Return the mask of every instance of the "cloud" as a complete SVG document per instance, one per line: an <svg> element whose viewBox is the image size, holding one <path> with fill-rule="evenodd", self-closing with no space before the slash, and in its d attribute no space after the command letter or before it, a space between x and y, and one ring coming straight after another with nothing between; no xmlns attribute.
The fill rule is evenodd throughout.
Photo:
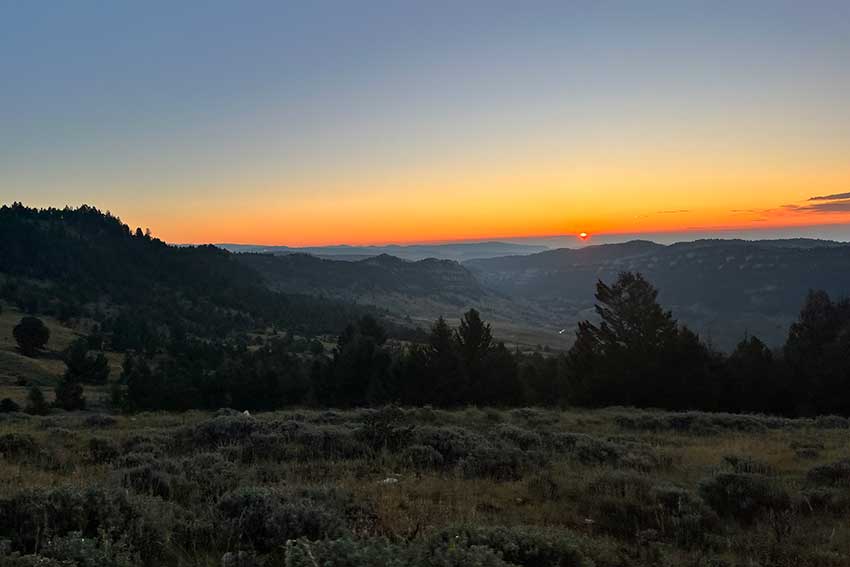
<svg viewBox="0 0 850 567"><path fill-rule="evenodd" d="M763 221L790 215L812 215L846 213L850 213L850 193L845 197L840 194L809 199L801 204L787 204L772 208L757 209L734 209L729 212L737 214L744 214L755 215L759 217L749 221Z"/></svg>
<svg viewBox="0 0 850 567"><path fill-rule="evenodd" d="M679 214L691 212L687 209L679 209L677 210L667 210L657 211L656 214Z"/></svg>
<svg viewBox="0 0 850 567"><path fill-rule="evenodd" d="M832 201L837 200L850 199L850 192L845 193L841 193L822 196L814 196L809 198L808 201Z"/></svg>
<svg viewBox="0 0 850 567"><path fill-rule="evenodd" d="M819 203L799 208L806 211L827 213L840 212L850 212L850 199L846 200Z"/></svg>

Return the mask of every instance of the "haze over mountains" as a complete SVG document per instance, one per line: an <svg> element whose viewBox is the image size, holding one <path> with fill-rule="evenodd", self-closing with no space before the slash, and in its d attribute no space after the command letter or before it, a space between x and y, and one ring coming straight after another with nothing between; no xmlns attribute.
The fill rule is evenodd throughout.
<svg viewBox="0 0 850 567"><path fill-rule="evenodd" d="M86 314L111 320L116 317L114 306L147 311L146 320L157 324L171 319L200 336L281 323L293 328L331 330L350 308L385 313L399 326L427 328L440 314L451 318L473 306L492 322L497 335L511 343L569 348L578 321L595 318L593 293L597 280L611 282L623 271L640 272L659 289L661 304L716 347L729 352L745 334L756 335L773 347L782 344L808 290L821 288L836 298L850 296L850 243L799 238L780 240L701 240L665 245L644 240L541 251L534 247L491 242L425 246L392 247L415 261L377 252L385 247L333 247L343 255L325 254L329 249L317 248L317 256L289 249L233 252L211 247L172 247L121 224L119 220L92 208L36 210L16 205L2 208L0 263L4 294L30 309L68 317ZM417 258L429 251L469 259ZM153 327L132 332L141 337L159 332Z"/></svg>
<svg viewBox="0 0 850 567"><path fill-rule="evenodd" d="M549 246L538 244L527 244L491 241L485 242L463 242L443 244L386 245L382 246L351 246L347 245L304 247L272 246L233 244L217 244L217 246L232 252L262 253L279 255L294 254L309 254L314 256L342 260L357 260L384 254L407 260L418 260L433 258L461 261L473 259L495 257L516 254L528 254L548 250Z"/></svg>
<svg viewBox="0 0 850 567"><path fill-rule="evenodd" d="M306 255L240 254L236 256L262 275L270 287L279 291L325 295L380 306L400 315L425 319L455 311L459 307L477 307L495 320L528 327L541 342L557 346L567 346L577 321L593 317L593 294L596 280L612 281L620 271L641 271L660 289L660 301L680 319L724 351L730 349L746 334L755 334L774 346L782 343L808 289L824 289L836 298L850 294L850 245L832 241L805 239L752 241L736 240L702 240L665 245L639 240L618 244L596 245L578 249L563 248L530 254L471 259L460 263L444 260L429 259L412 262L385 255L354 261L343 261Z"/></svg>

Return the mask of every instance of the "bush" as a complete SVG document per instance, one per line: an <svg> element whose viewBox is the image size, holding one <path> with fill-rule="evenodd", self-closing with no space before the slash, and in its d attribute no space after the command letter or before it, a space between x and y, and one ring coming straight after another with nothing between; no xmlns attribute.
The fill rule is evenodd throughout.
<svg viewBox="0 0 850 567"><path fill-rule="evenodd" d="M645 444L632 442L626 443L610 441L583 434L567 433L556 433L547 436L546 443L554 452L569 454L580 463L588 465L606 465L648 471L669 466L671 463L669 458L656 452L653 448Z"/></svg>
<svg viewBox="0 0 850 567"><path fill-rule="evenodd" d="M729 472L722 472L709 479L702 481L699 486L699 493L709 506L722 516L730 516L744 524L749 524L769 512L777 512L787 510L790 506L790 498L785 489L766 475Z"/></svg>
<svg viewBox="0 0 850 567"><path fill-rule="evenodd" d="M530 455L517 449L489 447L478 447L460 461L460 468L466 478L488 478L498 481L508 481L517 480L522 477L522 471L530 465L533 461Z"/></svg>
<svg viewBox="0 0 850 567"><path fill-rule="evenodd" d="M836 487L845 487L850 488L850 458L814 467L808 471L806 478L809 483L819 486Z"/></svg>
<svg viewBox="0 0 850 567"><path fill-rule="evenodd" d="M463 428L451 427L443 427L423 426L414 431L412 443L428 446L440 453L447 465L454 464L471 453L476 448L489 446L489 443L484 438Z"/></svg>
<svg viewBox="0 0 850 567"><path fill-rule="evenodd" d="M500 424L495 430L497 437L513 444L523 450L535 449L541 447L542 441L541 436L537 433L529 431L519 427L508 424Z"/></svg>
<svg viewBox="0 0 850 567"><path fill-rule="evenodd" d="M577 537L569 531L536 526L522 527L457 526L444 529L431 536L429 542L432 552L458 545L473 548L488 548L498 553L500 557L510 564L520 565L524 567L565 567L585 565L586 561L580 551Z"/></svg>
<svg viewBox="0 0 850 567"><path fill-rule="evenodd" d="M0 436L0 454L7 459L14 460L33 456L38 454L39 450L34 438L31 435L19 433L7 433Z"/></svg>
<svg viewBox="0 0 850 567"><path fill-rule="evenodd" d="M46 346L50 336L50 332L42 320L35 317L28 316L22 318L18 324L13 329L13 335L19 346L22 353L27 356L34 356L38 350Z"/></svg>
<svg viewBox="0 0 850 567"><path fill-rule="evenodd" d="M339 459L343 460L361 458L371 453L371 448L358 438L357 432L342 426L305 426L297 429L289 435L290 439L299 449L295 456L306 459L335 460Z"/></svg>
<svg viewBox="0 0 850 567"><path fill-rule="evenodd" d="M832 415L825 416L819 416L815 419L814 426L819 429L846 429L850 428L850 421L847 417Z"/></svg>
<svg viewBox="0 0 850 567"><path fill-rule="evenodd" d="M0 401L0 413L9 413L16 412L20 411L20 406L15 402L9 398L5 398Z"/></svg>
<svg viewBox="0 0 850 567"><path fill-rule="evenodd" d="M220 500L217 507L222 521L222 527L231 538L261 553L267 553L288 540L304 537L311 539L321 539L331 537L338 537L344 534L345 526L337 510L322 505L307 498L288 500L285 494L268 488L242 487L226 494Z"/></svg>
<svg viewBox="0 0 850 567"><path fill-rule="evenodd" d="M387 449L393 451L397 451L408 445L412 436L413 426L404 426L405 412L396 406L387 406L366 416L363 421L363 426L356 431L357 439L376 451Z"/></svg>
<svg viewBox="0 0 850 567"><path fill-rule="evenodd" d="M25 413L33 415L47 415L49 412L49 406L46 401L42 392L37 386L33 385L28 389L27 402L25 408Z"/></svg>
<svg viewBox="0 0 850 567"><path fill-rule="evenodd" d="M419 470L425 470L438 469L443 466L444 461L443 456L438 451L431 447L426 445L413 445L404 450L401 456L402 463L410 467Z"/></svg>
<svg viewBox="0 0 850 567"><path fill-rule="evenodd" d="M219 453L200 453L184 459L180 463L184 485L190 488L192 497L205 501L216 500L225 493L235 488L238 483L238 471L236 465L228 461Z"/></svg>
<svg viewBox="0 0 850 567"><path fill-rule="evenodd" d="M407 545L392 543L384 539L360 539L342 538L337 540L311 541L304 539L286 541L285 567L362 567L513 567L507 563L492 549L481 546L473 546L452 542L429 548L417 542Z"/></svg>
<svg viewBox="0 0 850 567"><path fill-rule="evenodd" d="M188 431L188 435L192 443L197 446L212 447L219 445L237 443L243 441L253 433L259 430L259 424L254 418L241 415L236 416L221 416L210 419L197 424Z"/></svg>
<svg viewBox="0 0 850 567"><path fill-rule="evenodd" d="M51 489L25 489L0 500L0 533L9 538L14 552L30 553L34 551L37 543L47 535L59 537L76 532L87 538L99 537L103 531L114 535L126 533L128 522L132 519L133 511L123 493L91 488L85 490L66 487Z"/></svg>
<svg viewBox="0 0 850 567"><path fill-rule="evenodd" d="M646 476L629 471L606 471L589 483L581 497L583 502L581 508L601 529L619 537L634 538L643 532L652 531L683 546L690 547L702 544L706 534L716 525L716 515L710 510L694 495L686 490L667 484L656 485Z"/></svg>
<svg viewBox="0 0 850 567"><path fill-rule="evenodd" d="M748 456L726 455L723 459L724 464L728 466L734 473L757 474L768 476L772 475L776 472L770 465L752 457Z"/></svg>
<svg viewBox="0 0 850 567"><path fill-rule="evenodd" d="M159 497L165 499L171 498L180 481L177 477L179 469L176 463L166 459L159 459L149 453L131 453L121 457L115 463L122 487L129 489L141 494Z"/></svg>
<svg viewBox="0 0 850 567"><path fill-rule="evenodd" d="M61 560L63 565L72 565L76 567L135 567L142 564L126 544L120 542L116 544L108 539L101 539L83 536L81 532L72 532L67 535L49 538L39 550L39 556L50 559Z"/></svg>
<svg viewBox="0 0 850 567"><path fill-rule="evenodd" d="M119 456L120 452L115 443L108 439L104 438L95 437L90 439L88 444L89 454L89 458L92 463L99 464L103 464L112 462Z"/></svg>
<svg viewBox="0 0 850 567"><path fill-rule="evenodd" d="M83 424L85 427L100 428L110 427L116 424L117 420L112 416L101 414L95 414L85 417Z"/></svg>

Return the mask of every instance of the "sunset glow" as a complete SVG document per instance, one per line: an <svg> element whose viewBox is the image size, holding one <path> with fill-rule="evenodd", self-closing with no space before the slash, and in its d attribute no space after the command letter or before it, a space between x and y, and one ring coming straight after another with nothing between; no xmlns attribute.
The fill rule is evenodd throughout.
<svg viewBox="0 0 850 567"><path fill-rule="evenodd" d="M21 2L0 23L0 52L17 54L0 60L4 77L17 77L0 89L0 200L42 206L91 204L119 215L131 226L149 227L159 238L178 243L225 242L300 245L427 242L554 235L608 235L850 224L850 28L850 4L828 3L816 11L796 3L750 3L712 8L672 3L621 6L557 4L523 12L518 6L472 2L462 5L374 3L326 9L269 4L250 11L226 3L199 10L152 4L102 6L96 18L69 3L44 13Z"/></svg>

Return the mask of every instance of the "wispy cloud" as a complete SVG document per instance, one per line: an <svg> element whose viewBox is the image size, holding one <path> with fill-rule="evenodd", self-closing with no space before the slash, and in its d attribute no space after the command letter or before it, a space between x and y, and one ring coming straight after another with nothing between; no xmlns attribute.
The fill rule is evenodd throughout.
<svg viewBox="0 0 850 567"><path fill-rule="evenodd" d="M801 210L813 212L822 212L826 213L841 212L850 212L850 199L846 199L844 200L839 200L827 202L822 202L797 208L797 210Z"/></svg>
<svg viewBox="0 0 850 567"><path fill-rule="evenodd" d="M832 201L837 200L850 199L850 191L845 193L841 193L822 196L814 196L809 198L808 201Z"/></svg>
<svg viewBox="0 0 850 567"><path fill-rule="evenodd" d="M691 212L687 209L679 209L677 210L667 210L657 211L656 214L679 214Z"/></svg>

